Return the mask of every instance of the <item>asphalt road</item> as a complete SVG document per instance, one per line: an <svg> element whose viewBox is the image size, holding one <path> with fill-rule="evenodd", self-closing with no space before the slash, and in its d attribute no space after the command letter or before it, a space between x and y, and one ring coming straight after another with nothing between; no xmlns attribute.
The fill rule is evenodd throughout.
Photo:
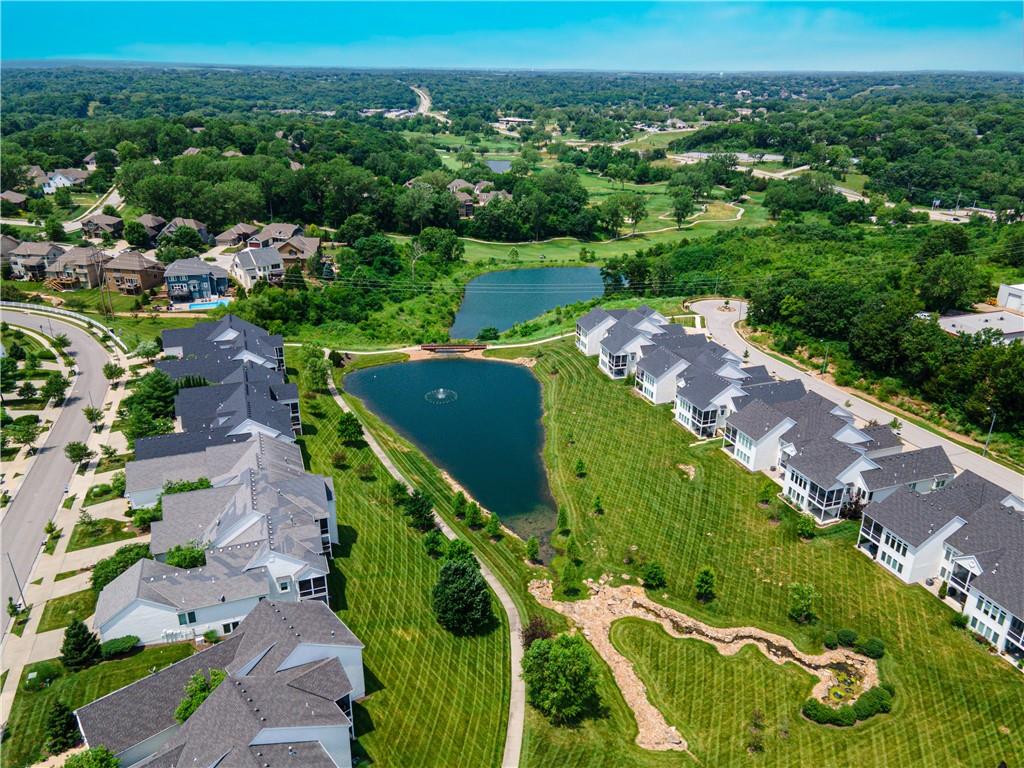
<svg viewBox="0 0 1024 768"><path fill-rule="evenodd" d="M92 403L99 407L104 401L109 385L102 372L102 367L110 358L107 349L80 327L55 319L4 309L2 317L7 322L48 334L66 333L71 343L68 349L80 374L75 377L66 402L58 418L42 444L20 488L0 521L0 600L6 606L9 595L20 601L17 585L12 577L12 568L23 588L30 574L44 538L43 527L55 514L64 496L64 489L73 476L74 467L63 453L64 444L73 441L86 441L91 428L82 413L82 408ZM5 632L9 621L5 615Z"/></svg>
<svg viewBox="0 0 1024 768"><path fill-rule="evenodd" d="M783 379L800 379L808 390L813 391L838 404L852 403L848 408L856 417L866 421L873 420L883 424L890 422L895 414L829 383L769 356L745 342L733 326L747 311L745 302L733 299L730 304L734 311L728 312L719 311L722 300L697 301L692 304L693 309L704 317L710 336L734 353L742 355L744 350L750 350L748 365L766 365L770 372ZM1024 495L1024 475L973 452L935 433L901 419L903 426L900 433L905 442L919 449L938 445L944 448L950 460L958 469L971 471L1005 488L1016 495Z"/></svg>
<svg viewBox="0 0 1024 768"><path fill-rule="evenodd" d="M102 210L102 208L109 204L117 208L122 205L123 199L118 189L115 189L95 205L79 216L74 219L64 222L63 225L65 232L72 232L81 229L81 225L83 220ZM0 219L0 223L24 226L31 226L30 222L24 219Z"/></svg>

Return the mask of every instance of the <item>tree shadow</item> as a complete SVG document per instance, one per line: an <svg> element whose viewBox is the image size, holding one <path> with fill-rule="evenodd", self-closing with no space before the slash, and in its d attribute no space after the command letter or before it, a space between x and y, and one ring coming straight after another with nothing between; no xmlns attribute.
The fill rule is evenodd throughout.
<svg viewBox="0 0 1024 768"><path fill-rule="evenodd" d="M314 424L306 422L302 422L302 433L305 435L314 436L319 433L318 427Z"/></svg>
<svg viewBox="0 0 1024 768"><path fill-rule="evenodd" d="M352 549L358 539L358 532L353 526L345 525L338 525L338 543L334 546L332 555L335 557L346 558L350 557Z"/></svg>

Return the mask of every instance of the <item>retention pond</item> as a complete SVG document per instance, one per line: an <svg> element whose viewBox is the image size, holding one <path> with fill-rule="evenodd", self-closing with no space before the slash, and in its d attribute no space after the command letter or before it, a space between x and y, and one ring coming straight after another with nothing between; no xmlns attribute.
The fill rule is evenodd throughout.
<svg viewBox="0 0 1024 768"><path fill-rule="evenodd" d="M555 523L555 508L541 454L544 440L540 385L527 368L509 363L459 358L442 358L381 366L355 372L345 378L345 389L422 451L436 465L445 471L486 509L498 514L504 524L525 539L534 534L545 542Z"/></svg>
<svg viewBox="0 0 1024 768"><path fill-rule="evenodd" d="M503 332L517 323L534 318L556 307L596 298L603 295L604 290L599 268L595 267L547 267L490 272L473 279L467 285L462 303L450 331L451 339L475 339L482 329L491 327Z"/></svg>

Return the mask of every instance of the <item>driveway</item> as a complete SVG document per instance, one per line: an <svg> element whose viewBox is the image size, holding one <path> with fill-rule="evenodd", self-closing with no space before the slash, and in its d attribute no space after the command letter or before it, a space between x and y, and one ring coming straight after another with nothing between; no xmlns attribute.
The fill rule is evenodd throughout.
<svg viewBox="0 0 1024 768"><path fill-rule="evenodd" d="M99 211L108 204L120 209L124 202L119 190L112 188L92 206L76 218L63 222L63 229L67 232L73 232L81 229L81 225L83 220L88 217ZM32 226L31 222L25 219L8 219L0 219L0 223L16 225L17 226Z"/></svg>
<svg viewBox="0 0 1024 768"><path fill-rule="evenodd" d="M0 583L0 600L6 606L9 595L20 600L17 586L11 576L12 565L23 590L41 548L44 524L54 516L62 500L64 489L72 477L75 468L63 453L64 444L73 441L86 441L92 429L82 414L82 408L92 402L98 407L103 404L109 385L102 373L102 367L110 358L107 350L81 327L52 318L4 309L4 321L39 331L47 335L64 332L70 340L69 350L80 373L74 380L65 404L41 447L20 488L0 521ZM5 632L10 619L4 619Z"/></svg>
<svg viewBox="0 0 1024 768"><path fill-rule="evenodd" d="M951 461L958 469L971 471L1018 495L1024 494L1024 475L984 457L928 430L906 421L901 417L817 377L767 355L744 341L734 326L741 316L746 317L747 304L733 298L730 305L735 311L727 312L719 311L722 300L707 300L694 302L691 307L703 316L710 336L734 353L742 355L745 350L749 351L748 365L766 365L769 371L781 378L801 380L806 388L838 404L852 403L847 407L859 420L889 423L894 416L902 421L901 438L911 446L919 448L940 446L944 448Z"/></svg>

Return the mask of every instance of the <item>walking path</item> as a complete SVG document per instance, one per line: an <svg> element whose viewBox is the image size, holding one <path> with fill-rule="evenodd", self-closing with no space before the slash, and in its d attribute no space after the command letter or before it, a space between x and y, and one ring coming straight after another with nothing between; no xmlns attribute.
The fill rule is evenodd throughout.
<svg viewBox="0 0 1024 768"><path fill-rule="evenodd" d="M970 470L1017 495L1024 493L1024 476L1010 468L984 457L941 435L907 421L902 415L865 399L854 390L841 387L769 355L749 343L740 336L735 326L739 319L746 316L747 302L733 298L729 304L734 311L724 312L719 309L723 306L722 298L692 302L691 308L704 317L709 335L736 354L749 353L748 363L752 365L764 365L774 374L786 379L799 379L809 391L813 391L832 401L845 407L856 417L866 422L889 423L894 417L904 422L900 432L901 438L912 447L923 448L937 446L944 448L952 463L961 470Z"/></svg>
<svg viewBox="0 0 1024 768"><path fill-rule="evenodd" d="M510 641L511 684L508 721L501 768L518 768L520 759L525 718L525 685L521 675L523 649L521 643L522 618L509 593L489 568L481 561L481 573L498 598L508 618ZM371 450L391 476L411 491L415 488L402 474L371 433L364 429L364 438ZM337 389L332 377L328 378L328 388L333 399L344 412L353 412ZM434 519L442 532L450 541L458 538L457 533L434 511Z"/></svg>

